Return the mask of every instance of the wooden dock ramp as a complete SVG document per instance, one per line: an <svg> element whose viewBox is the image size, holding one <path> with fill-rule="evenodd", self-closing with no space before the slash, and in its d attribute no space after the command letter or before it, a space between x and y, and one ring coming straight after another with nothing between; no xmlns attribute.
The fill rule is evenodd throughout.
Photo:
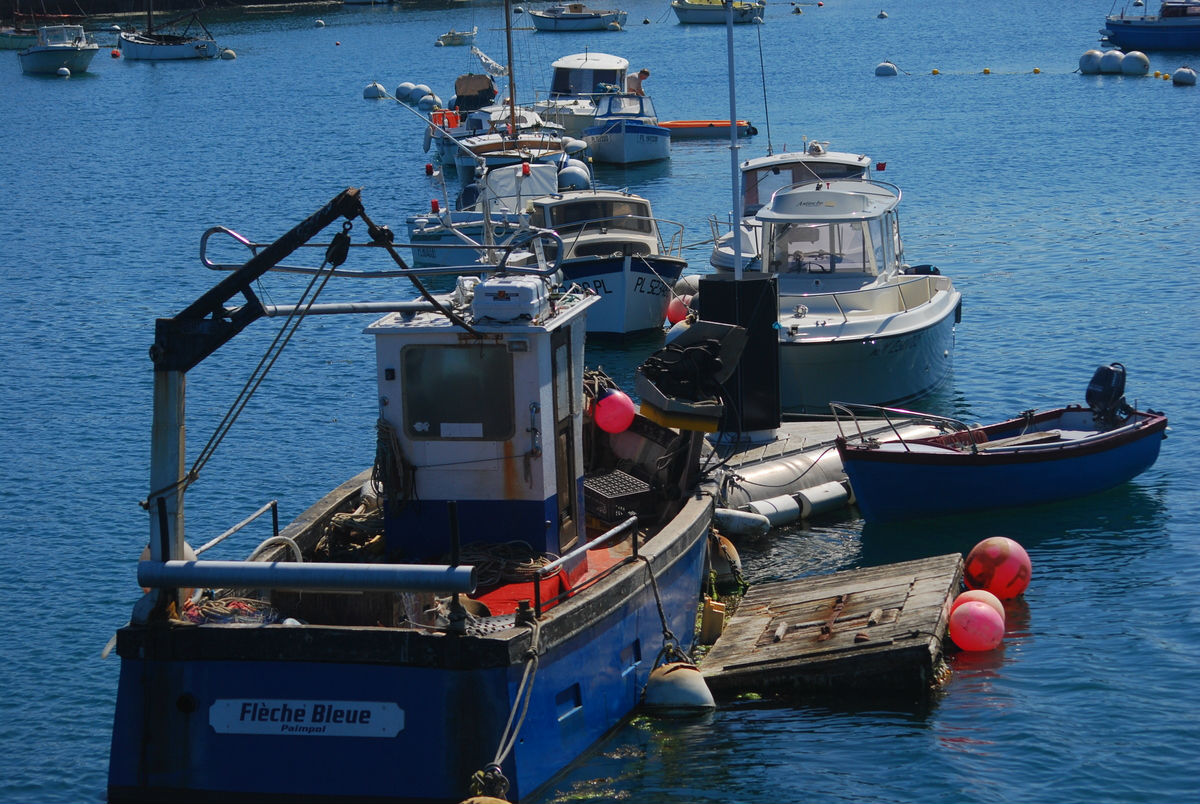
<svg viewBox="0 0 1200 804"><path fill-rule="evenodd" d="M950 605L960 586L963 558L957 553L906 562L755 586L747 592L716 643L699 666L714 696L728 696L742 692L795 691L854 691L883 695L916 693L930 689L939 670Z"/></svg>

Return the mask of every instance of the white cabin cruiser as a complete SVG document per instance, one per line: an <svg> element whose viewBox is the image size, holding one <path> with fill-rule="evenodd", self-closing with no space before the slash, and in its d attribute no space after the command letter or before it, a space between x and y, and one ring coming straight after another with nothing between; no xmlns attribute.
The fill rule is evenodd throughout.
<svg viewBox="0 0 1200 804"><path fill-rule="evenodd" d="M779 305L780 391L783 409L793 412L828 415L830 401L893 405L922 397L938 386L950 371L955 327L961 316L961 295L950 280L931 265L910 266L904 263L897 211L901 195L896 186L874 180L855 179L836 181L812 181L776 190L768 206L755 214L762 236L765 271L777 277Z"/></svg>
<svg viewBox="0 0 1200 804"><path fill-rule="evenodd" d="M755 214L768 203L776 190L802 182L814 180L845 180L871 177L871 158L863 154L827 150L828 142L807 142L801 151L772 154L743 161L740 166L743 209L741 250L743 267L749 270L760 270L761 252L761 224L756 221ZM721 222L713 215L710 220L715 242L710 262L718 271L734 270L733 231L721 231L731 228L728 220Z"/></svg>

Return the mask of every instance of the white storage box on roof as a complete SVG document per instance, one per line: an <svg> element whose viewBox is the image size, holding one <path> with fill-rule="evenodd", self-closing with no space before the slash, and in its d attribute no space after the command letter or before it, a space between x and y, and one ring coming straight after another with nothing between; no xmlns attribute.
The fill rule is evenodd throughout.
<svg viewBox="0 0 1200 804"><path fill-rule="evenodd" d="M471 310L477 319L486 318L496 321L513 321L521 318L536 319L549 309L548 284L538 277L517 275L492 277L476 285Z"/></svg>

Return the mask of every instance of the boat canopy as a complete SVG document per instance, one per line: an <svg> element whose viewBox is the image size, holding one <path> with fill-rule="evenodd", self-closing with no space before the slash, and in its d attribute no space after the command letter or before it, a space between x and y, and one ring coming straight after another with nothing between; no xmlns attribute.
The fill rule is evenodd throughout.
<svg viewBox="0 0 1200 804"><path fill-rule="evenodd" d="M602 53L584 53L564 57L552 63L553 71L550 97L572 96L618 92L624 88L626 73L629 63L627 59Z"/></svg>
<svg viewBox="0 0 1200 804"><path fill-rule="evenodd" d="M812 180L830 181L863 178L870 167L870 159L865 155L810 149L800 153L772 155L745 161L741 165L744 215L752 215L769 202L774 193L784 187Z"/></svg>
<svg viewBox="0 0 1200 804"><path fill-rule="evenodd" d="M470 73L461 75L455 80L455 98L454 107L461 111L471 111L479 109L491 104L498 94L498 90L491 76L486 74L476 74Z"/></svg>

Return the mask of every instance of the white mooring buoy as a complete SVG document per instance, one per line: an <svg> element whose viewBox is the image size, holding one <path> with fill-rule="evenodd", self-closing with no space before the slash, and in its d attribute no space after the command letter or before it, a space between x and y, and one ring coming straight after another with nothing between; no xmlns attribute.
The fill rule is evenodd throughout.
<svg viewBox="0 0 1200 804"><path fill-rule="evenodd" d="M877 16L878 19L887 19L888 15L885 11L881 10Z"/></svg>
<svg viewBox="0 0 1200 804"><path fill-rule="evenodd" d="M1121 71L1121 66L1125 55L1122 51L1116 50L1108 50L1102 56L1100 62L1100 72L1103 74L1119 74Z"/></svg>
<svg viewBox="0 0 1200 804"><path fill-rule="evenodd" d="M1100 50L1094 49L1090 49L1081 56L1079 62L1079 69L1082 74L1087 75L1094 75L1100 73L1100 64L1103 54Z"/></svg>
<svg viewBox="0 0 1200 804"><path fill-rule="evenodd" d="M68 67L63 66L57 69L57 75L61 77L70 77L71 73Z"/></svg>
<svg viewBox="0 0 1200 804"><path fill-rule="evenodd" d="M325 27L325 23L322 19L317 19L315 22L315 27Z"/></svg>
<svg viewBox="0 0 1200 804"><path fill-rule="evenodd" d="M1126 52L1121 63L1121 74L1134 76L1139 75L1148 75L1150 62L1148 57L1143 53L1137 50Z"/></svg>
<svg viewBox="0 0 1200 804"><path fill-rule="evenodd" d="M692 664L681 662L663 664L653 670L646 685L643 701L644 705L659 714L672 715L695 714L715 710L715 701L698 668Z"/></svg>
<svg viewBox="0 0 1200 804"><path fill-rule="evenodd" d="M386 91L382 84L378 82L372 82L365 87L363 91L363 99L380 99L386 97Z"/></svg>
<svg viewBox="0 0 1200 804"><path fill-rule="evenodd" d="M1196 71L1192 68L1187 66L1183 66L1175 70L1172 76L1172 81L1174 85L1181 86L1195 86L1197 77Z"/></svg>
<svg viewBox="0 0 1200 804"><path fill-rule="evenodd" d="M875 71L875 76L894 76L898 75L898 69L896 65L889 61L884 61L876 66Z"/></svg>
<svg viewBox="0 0 1200 804"><path fill-rule="evenodd" d="M236 52L229 48L224 48L220 53L220 58L224 60L233 60L237 58Z"/></svg>

